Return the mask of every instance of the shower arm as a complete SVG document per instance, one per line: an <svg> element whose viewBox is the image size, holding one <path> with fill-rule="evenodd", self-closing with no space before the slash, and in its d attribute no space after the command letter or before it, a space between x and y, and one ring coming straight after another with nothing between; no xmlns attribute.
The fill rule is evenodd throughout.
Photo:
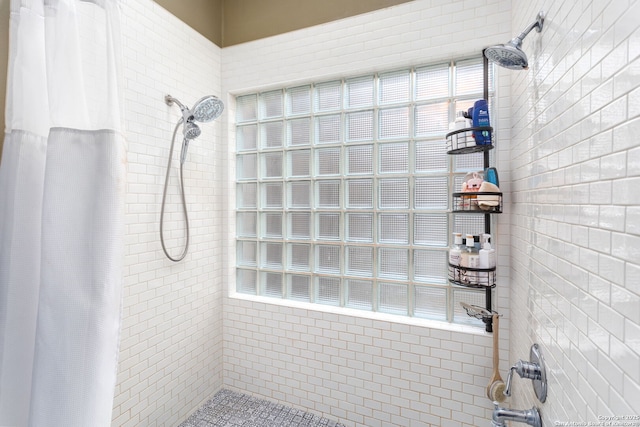
<svg viewBox="0 0 640 427"><path fill-rule="evenodd" d="M188 122L193 121L193 115L190 109L179 101L178 99L174 98L170 95L166 95L164 99L165 99L165 103L169 106L171 106L174 102L178 105L181 110L183 117L182 119L184 123Z"/></svg>
<svg viewBox="0 0 640 427"><path fill-rule="evenodd" d="M514 45L519 46L521 45L525 37L535 28L537 33L541 33L544 21L544 14L541 10L538 14L535 22L531 23L529 26L510 42Z"/></svg>

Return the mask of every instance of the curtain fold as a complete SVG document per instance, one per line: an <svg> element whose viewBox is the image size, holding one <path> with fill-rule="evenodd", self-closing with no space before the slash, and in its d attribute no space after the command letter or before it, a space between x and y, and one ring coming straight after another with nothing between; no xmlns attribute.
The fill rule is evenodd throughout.
<svg viewBox="0 0 640 427"><path fill-rule="evenodd" d="M126 153L120 118L119 0L11 0L10 51L7 89L6 128L0 176L0 426L110 426L116 376L121 310Z"/></svg>

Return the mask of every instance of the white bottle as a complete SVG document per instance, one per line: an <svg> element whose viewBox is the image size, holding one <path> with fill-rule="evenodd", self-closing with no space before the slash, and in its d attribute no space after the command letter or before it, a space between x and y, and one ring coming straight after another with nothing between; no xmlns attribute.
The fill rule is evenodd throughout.
<svg viewBox="0 0 640 427"><path fill-rule="evenodd" d="M496 268L496 254L495 249L493 249L489 241L490 235L486 234L483 235L484 239L483 248L479 252L479 268L484 269ZM480 272L479 283L488 286L492 285L495 277L495 271L490 271L488 272Z"/></svg>
<svg viewBox="0 0 640 427"><path fill-rule="evenodd" d="M467 284L474 285L478 285L478 272L469 270L467 269L474 269L479 268L479 254L475 247L474 236L467 233L466 238L465 246L462 252L461 257L460 266L464 268L461 271L461 282Z"/></svg>
<svg viewBox="0 0 640 427"><path fill-rule="evenodd" d="M449 269L450 273L449 275L450 279L460 282L460 271L459 267L461 262L462 248L462 233L453 233L454 238L454 242L449 251L449 263L451 267Z"/></svg>
<svg viewBox="0 0 640 427"><path fill-rule="evenodd" d="M456 116L454 124L455 126L455 130L465 129L466 128L470 127L469 124L469 120L464 117L464 113L463 111L459 111Z"/></svg>

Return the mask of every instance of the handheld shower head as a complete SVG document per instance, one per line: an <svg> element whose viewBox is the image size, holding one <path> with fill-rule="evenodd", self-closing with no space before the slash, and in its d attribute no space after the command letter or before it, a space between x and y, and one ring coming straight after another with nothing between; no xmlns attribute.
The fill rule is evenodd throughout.
<svg viewBox="0 0 640 427"><path fill-rule="evenodd" d="M210 95L202 98L197 102L191 110L193 116L196 121L204 123L211 121L217 118L222 114L224 107L223 103L217 97Z"/></svg>
<svg viewBox="0 0 640 427"><path fill-rule="evenodd" d="M191 121L189 121L185 123L184 122L183 129L184 138L188 140L194 139L198 137L201 133L201 130L199 126Z"/></svg>
<svg viewBox="0 0 640 427"><path fill-rule="evenodd" d="M213 95L206 96L197 101L193 108L190 108L183 104L177 99L169 95L165 95L165 103L170 106L175 103L179 106L182 112L185 123L191 121L195 121L203 123L209 122L219 117L225 108L223 102Z"/></svg>
<svg viewBox="0 0 640 427"><path fill-rule="evenodd" d="M490 60L505 68L517 70L528 69L528 60L526 55L521 48L524 38L535 28L538 33L542 31L545 15L541 10L536 17L536 21L531 24L520 34L505 44L497 45L489 47L484 50L484 55Z"/></svg>

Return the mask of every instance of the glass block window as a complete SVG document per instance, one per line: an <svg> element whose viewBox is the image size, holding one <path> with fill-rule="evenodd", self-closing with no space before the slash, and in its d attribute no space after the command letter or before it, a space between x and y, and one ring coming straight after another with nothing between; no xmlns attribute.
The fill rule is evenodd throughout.
<svg viewBox="0 0 640 427"><path fill-rule="evenodd" d="M485 325L461 313L460 301L482 304L485 292L453 286L447 281L447 253L452 231L476 234L483 233L483 216L450 213L450 194L458 190L466 172L483 169L482 153L451 157L446 154L445 136L457 110L465 110L483 96L483 73L481 57L453 62L355 77L238 96L236 100L236 291L240 293L480 326ZM491 67L489 77L491 119L496 120L493 102L493 71Z"/></svg>

